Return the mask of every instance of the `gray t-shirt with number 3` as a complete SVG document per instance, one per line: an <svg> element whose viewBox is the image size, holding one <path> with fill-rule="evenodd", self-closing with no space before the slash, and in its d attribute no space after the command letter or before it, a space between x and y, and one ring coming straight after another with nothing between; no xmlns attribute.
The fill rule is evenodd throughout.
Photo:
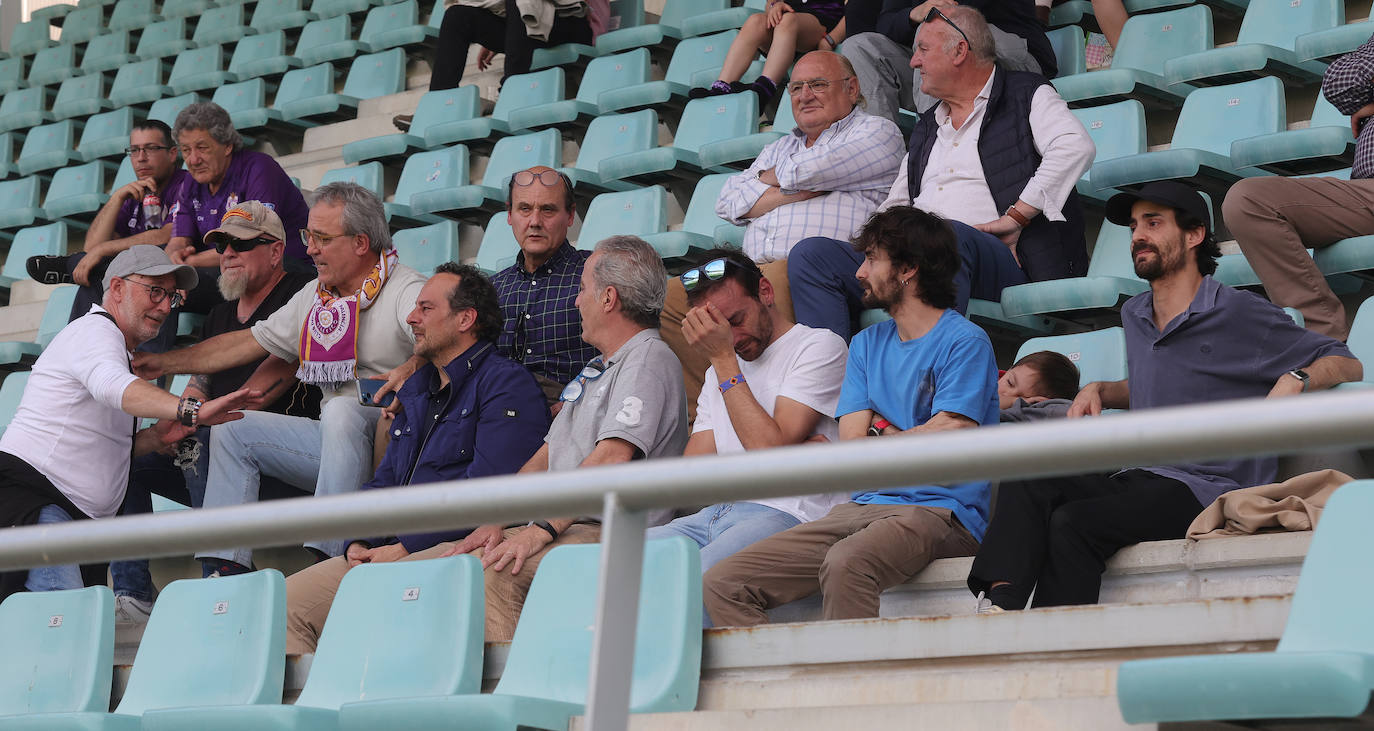
<svg viewBox="0 0 1374 731"><path fill-rule="evenodd" d="M585 382L583 395L575 401L565 403L554 420L545 440L549 446L549 471L574 469L591 453L600 440L617 437L635 446L643 457L681 456L688 439L686 400L679 361L655 329L646 329L632 336L611 358L601 376Z"/></svg>

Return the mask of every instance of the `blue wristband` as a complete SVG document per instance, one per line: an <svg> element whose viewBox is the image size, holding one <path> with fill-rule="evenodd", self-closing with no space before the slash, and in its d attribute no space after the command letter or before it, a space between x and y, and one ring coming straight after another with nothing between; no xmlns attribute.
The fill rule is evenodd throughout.
<svg viewBox="0 0 1374 731"><path fill-rule="evenodd" d="M723 393L735 386L747 382L743 374L739 374L731 378L721 382L719 386L720 391Z"/></svg>

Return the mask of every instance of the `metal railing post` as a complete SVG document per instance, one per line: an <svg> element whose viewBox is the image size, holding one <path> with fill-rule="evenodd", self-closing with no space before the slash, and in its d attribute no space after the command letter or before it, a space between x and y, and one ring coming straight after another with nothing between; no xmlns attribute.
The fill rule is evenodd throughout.
<svg viewBox="0 0 1374 731"><path fill-rule="evenodd" d="M604 499L600 582L590 667L587 713L587 726L590 731L623 731L628 723L644 550L647 511L626 509L616 492L608 492Z"/></svg>

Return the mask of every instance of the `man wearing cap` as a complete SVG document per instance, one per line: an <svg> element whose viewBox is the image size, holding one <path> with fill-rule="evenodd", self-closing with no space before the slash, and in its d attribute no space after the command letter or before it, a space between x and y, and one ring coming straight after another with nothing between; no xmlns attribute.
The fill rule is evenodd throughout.
<svg viewBox="0 0 1374 731"><path fill-rule="evenodd" d="M1121 308L1130 379L1116 382L1093 382L1084 387L1069 410L1069 418L1099 415L1103 409L1145 409L1242 398L1289 396L1361 379L1362 365L1341 342L1297 326L1282 309L1251 293L1235 290L1212 279L1219 253L1206 204L1196 191L1178 182L1150 182L1137 193L1121 193L1108 200L1107 219L1132 228L1132 256L1136 275L1150 282L1150 291L1132 298ZM968 587L980 596L979 611L1023 609L1034 589L1034 607L1096 603L1106 560L1120 549L1138 542L1181 538L1196 515L1225 491L1275 482L1277 457L1268 456L1135 468L1109 473L1002 483L994 515L968 578Z"/></svg>
<svg viewBox="0 0 1374 731"><path fill-rule="evenodd" d="M0 525L10 526L112 517L123 503L131 455L143 454L177 441L201 425L211 425L242 418L238 409L256 394L243 389L210 401L172 395L130 373L130 351L154 336L181 296L178 290L192 290L198 281L194 268L175 264L155 245L136 245L117 255L105 272L103 303L61 330L35 364L14 419L0 438ZM0 575L0 596L25 588L31 591L60 590L105 583L104 566L80 568L72 565L43 567ZM138 418L161 419L155 426L138 430Z"/></svg>

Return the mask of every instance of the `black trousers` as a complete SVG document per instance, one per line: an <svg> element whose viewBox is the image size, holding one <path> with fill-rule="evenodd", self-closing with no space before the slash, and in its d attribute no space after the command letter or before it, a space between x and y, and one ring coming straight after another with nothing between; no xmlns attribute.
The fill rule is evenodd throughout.
<svg viewBox="0 0 1374 731"><path fill-rule="evenodd" d="M502 18L484 9L459 5L450 6L443 15L431 76L430 90L452 89L460 85L470 46L474 42L490 50L506 54L502 82L510 76L530 72L534 49L566 43L579 43L589 45L593 42L589 20L585 17L556 17L550 30L548 43L529 39L514 0L506 0L506 17Z"/></svg>
<svg viewBox="0 0 1374 731"><path fill-rule="evenodd" d="M971 592L988 591L994 582L1007 581L1015 607L1002 607L1023 609L1034 588L1034 607L1097 603L1106 561L1121 548L1145 541L1183 538L1191 522L1203 508L1185 484L1144 470L1128 470L1117 475L1099 474L1002 483L999 487L997 505L967 582Z"/></svg>

